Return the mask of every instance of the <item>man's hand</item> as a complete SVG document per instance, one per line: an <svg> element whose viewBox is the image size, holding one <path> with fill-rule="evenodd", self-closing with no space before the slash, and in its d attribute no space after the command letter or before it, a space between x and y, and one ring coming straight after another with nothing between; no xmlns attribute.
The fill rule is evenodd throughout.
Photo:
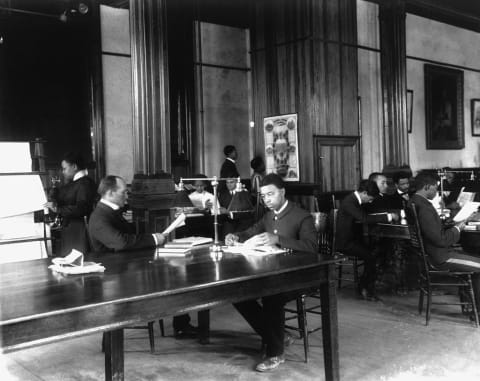
<svg viewBox="0 0 480 381"><path fill-rule="evenodd" d="M461 222L455 225L459 230L459 231L463 231L466 225L466 222L464 221Z"/></svg>
<svg viewBox="0 0 480 381"><path fill-rule="evenodd" d="M278 244L279 239L278 236L270 233L265 232L260 234L259 234L252 237L245 242L246 245L255 246L259 246L270 245L272 246Z"/></svg>
<svg viewBox="0 0 480 381"><path fill-rule="evenodd" d="M237 235L230 233L226 235L225 240L225 244L228 246L232 246L236 243L234 242L238 242L239 238Z"/></svg>
<svg viewBox="0 0 480 381"><path fill-rule="evenodd" d="M205 208L207 209L211 209L213 208L213 204L211 200L206 200L205 203Z"/></svg>
<svg viewBox="0 0 480 381"><path fill-rule="evenodd" d="M164 244L166 240L166 238L163 234L159 233L154 233L156 240L158 246L160 246Z"/></svg>
<svg viewBox="0 0 480 381"><path fill-rule="evenodd" d="M51 210L56 213L57 212L57 208L55 204L56 203L49 201L51 202L47 202L42 206L45 208L47 208Z"/></svg>

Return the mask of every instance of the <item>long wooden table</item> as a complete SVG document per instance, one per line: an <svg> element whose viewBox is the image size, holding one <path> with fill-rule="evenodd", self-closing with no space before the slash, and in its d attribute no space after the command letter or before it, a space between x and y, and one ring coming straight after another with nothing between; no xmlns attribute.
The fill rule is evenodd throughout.
<svg viewBox="0 0 480 381"><path fill-rule="evenodd" d="M206 248L195 251L187 257L157 257L153 250L112 254L94 258L106 267L105 273L68 276L63 276L48 269L49 259L34 260L0 265L0 342L3 353L99 332L106 332L105 373L107 380L124 380L123 328L137 323L197 310L209 309L215 306L282 292L318 286L321 292L323 345L326 380L339 380L338 335L334 261L315 254L299 253L280 254L263 257L247 257L231 254L213 254Z"/></svg>

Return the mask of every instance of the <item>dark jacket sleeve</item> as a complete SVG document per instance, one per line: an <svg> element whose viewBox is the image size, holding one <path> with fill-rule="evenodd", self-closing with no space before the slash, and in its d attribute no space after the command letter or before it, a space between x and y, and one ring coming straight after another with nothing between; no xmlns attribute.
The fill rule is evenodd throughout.
<svg viewBox="0 0 480 381"><path fill-rule="evenodd" d="M343 205L344 211L345 213L350 215L354 220L355 222L364 223L371 223L388 222L388 216L384 214L380 214L376 215L367 214L365 210L358 206L355 196L353 197L349 197L345 199L345 205Z"/></svg>
<svg viewBox="0 0 480 381"><path fill-rule="evenodd" d="M425 207L417 207L417 214L420 227L424 240L428 241L427 244L440 248L446 248L452 245L458 241L460 237L460 233L458 229L454 227L447 229L443 229L436 210L432 207L431 208Z"/></svg>
<svg viewBox="0 0 480 381"><path fill-rule="evenodd" d="M243 242L252 237L258 234L262 233L266 231L263 219L261 219L249 228L246 230L241 232L235 233L234 234L238 235L240 242Z"/></svg>

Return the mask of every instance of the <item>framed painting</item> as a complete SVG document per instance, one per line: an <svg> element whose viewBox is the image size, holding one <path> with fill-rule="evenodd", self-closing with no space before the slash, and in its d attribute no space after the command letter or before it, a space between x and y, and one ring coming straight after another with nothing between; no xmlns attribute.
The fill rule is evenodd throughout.
<svg viewBox="0 0 480 381"><path fill-rule="evenodd" d="M464 148L464 129L463 106L463 71L429 64L425 64L424 68L425 80L425 105L426 127L426 149L460 149Z"/></svg>
<svg viewBox="0 0 480 381"><path fill-rule="evenodd" d="M471 99L471 122L472 136L480 136L480 99Z"/></svg>
<svg viewBox="0 0 480 381"><path fill-rule="evenodd" d="M298 135L297 126L297 114L284 114L286 115L273 116L264 118L265 161L267 173L276 173L282 177L285 181L299 181Z"/></svg>

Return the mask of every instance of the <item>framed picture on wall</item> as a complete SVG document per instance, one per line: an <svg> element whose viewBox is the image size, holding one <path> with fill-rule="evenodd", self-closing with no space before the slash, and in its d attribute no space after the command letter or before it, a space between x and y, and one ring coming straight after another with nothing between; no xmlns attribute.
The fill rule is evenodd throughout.
<svg viewBox="0 0 480 381"><path fill-rule="evenodd" d="M471 99L471 122L472 136L480 136L480 99Z"/></svg>
<svg viewBox="0 0 480 381"><path fill-rule="evenodd" d="M298 149L297 114L286 114L284 115L264 117L264 124L265 161L267 173L277 173L286 181L300 181Z"/></svg>
<svg viewBox="0 0 480 381"><path fill-rule="evenodd" d="M424 68L425 82L425 105L426 127L426 149L460 149L464 148L464 129L463 106L463 71L429 64L425 64Z"/></svg>
<svg viewBox="0 0 480 381"><path fill-rule="evenodd" d="M406 103L407 109L407 131L408 133L412 133L413 110L413 99L414 91L412 90L407 90L407 105Z"/></svg>

